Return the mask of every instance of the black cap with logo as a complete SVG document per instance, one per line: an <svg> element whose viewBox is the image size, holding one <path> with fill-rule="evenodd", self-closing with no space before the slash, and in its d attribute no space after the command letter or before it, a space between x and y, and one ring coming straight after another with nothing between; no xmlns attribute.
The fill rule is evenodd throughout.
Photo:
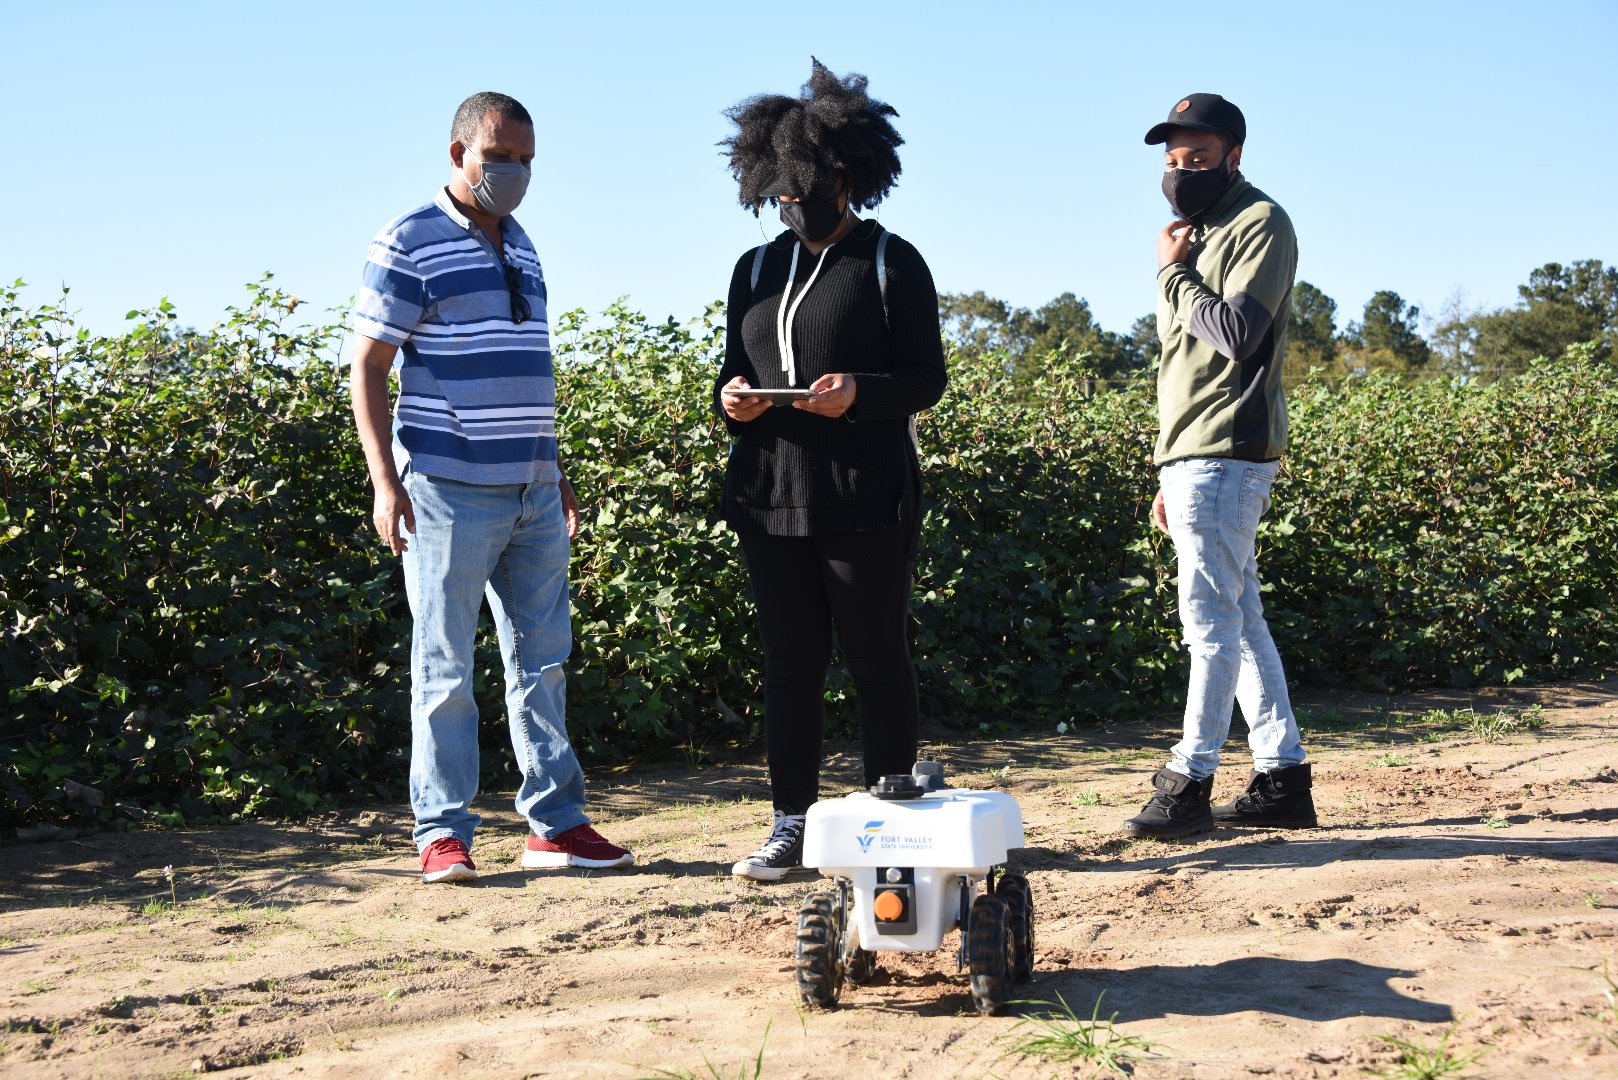
<svg viewBox="0 0 1618 1080"><path fill-rule="evenodd" d="M1180 99L1173 108L1165 121L1152 127L1145 136L1145 144L1165 143L1175 127L1204 131L1228 133L1234 139L1234 145L1242 145L1245 141L1245 118L1238 107L1217 94L1195 93Z"/></svg>

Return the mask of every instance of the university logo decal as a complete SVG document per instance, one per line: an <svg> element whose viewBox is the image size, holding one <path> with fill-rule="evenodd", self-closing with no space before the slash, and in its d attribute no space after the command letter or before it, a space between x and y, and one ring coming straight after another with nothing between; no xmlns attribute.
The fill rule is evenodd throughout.
<svg viewBox="0 0 1618 1080"><path fill-rule="evenodd" d="M861 835L855 837L863 851L868 851L873 841L883 826L884 821L868 821L864 827Z"/></svg>

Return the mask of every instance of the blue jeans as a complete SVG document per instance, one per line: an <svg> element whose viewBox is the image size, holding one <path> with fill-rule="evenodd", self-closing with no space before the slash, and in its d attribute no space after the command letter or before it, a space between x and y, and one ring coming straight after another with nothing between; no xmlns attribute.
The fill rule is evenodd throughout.
<svg viewBox="0 0 1618 1080"><path fill-rule="evenodd" d="M478 716L472 692L473 648L481 601L487 595L503 654L511 741L522 778L515 804L535 834L548 838L586 822L584 777L565 730L565 659L572 648L568 588L569 547L558 484L476 485L406 471L404 482L414 508L416 531L409 534L403 565L413 619L410 794L416 820L414 837L419 849L448 836L470 845L480 817L469 809L478 788Z"/></svg>
<svg viewBox="0 0 1618 1080"><path fill-rule="evenodd" d="M1279 465L1220 458L1196 458L1173 462L1160 469L1160 481L1170 533L1177 553L1180 615L1191 667L1182 741L1173 748L1169 768L1200 781L1213 775L1219 763L1219 752L1229 733L1234 702L1239 702L1248 727L1254 769L1268 771L1301 763L1305 757L1280 658L1263 616L1255 550L1256 527L1270 505L1270 490Z"/></svg>

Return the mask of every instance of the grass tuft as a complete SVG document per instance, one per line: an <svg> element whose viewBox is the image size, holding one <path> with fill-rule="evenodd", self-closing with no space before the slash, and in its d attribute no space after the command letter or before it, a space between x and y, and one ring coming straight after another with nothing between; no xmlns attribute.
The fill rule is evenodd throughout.
<svg viewBox="0 0 1618 1080"><path fill-rule="evenodd" d="M1401 1039L1391 1035L1382 1035L1383 1039L1394 1046L1401 1053L1398 1060L1391 1068L1372 1072L1384 1080L1434 1080L1459 1073L1478 1060L1485 1051L1481 1049L1459 1057L1448 1046L1457 1025L1451 1025L1440 1038L1436 1045L1430 1047L1419 1041Z"/></svg>
<svg viewBox="0 0 1618 1080"><path fill-rule="evenodd" d="M1603 992L1607 1007L1597 1013L1598 1017L1614 1027L1615 1031L1603 1033L1603 1037L1614 1046L1618 1046L1618 985L1610 971L1610 959L1603 958L1602 977L1605 984Z"/></svg>
<svg viewBox="0 0 1618 1080"><path fill-rule="evenodd" d="M762 1060L772 1021L767 1023L756 1055L750 1062L744 1061L738 1064L734 1073L723 1071L712 1063L704 1052L702 1070L668 1069L656 1068L651 1076L643 1080L759 1080L762 1075Z"/></svg>
<svg viewBox="0 0 1618 1080"><path fill-rule="evenodd" d="M1007 1044L1001 1059L1017 1056L1038 1058L1048 1062L1092 1065L1095 1075L1128 1076L1132 1058L1138 1055L1156 1055L1156 1044L1145 1038L1119 1032L1114 1025L1116 1011L1105 1020L1098 1018L1104 992L1097 997L1090 1019L1078 1016L1058 993L1055 1001L1021 1001L1014 1004L1047 1008L1052 1011L1028 1014L1008 1033L995 1041Z"/></svg>
<svg viewBox="0 0 1618 1080"><path fill-rule="evenodd" d="M1480 713L1470 707L1452 710L1431 709L1412 717L1412 726L1426 727L1435 732L1456 732L1467 733L1487 743L1493 743L1510 736L1536 731L1544 727L1547 723L1543 707L1537 704L1523 710Z"/></svg>

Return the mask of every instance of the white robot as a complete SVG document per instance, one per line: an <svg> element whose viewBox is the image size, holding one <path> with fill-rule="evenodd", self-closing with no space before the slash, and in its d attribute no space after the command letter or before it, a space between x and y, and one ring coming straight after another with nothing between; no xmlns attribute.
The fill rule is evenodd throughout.
<svg viewBox="0 0 1618 1080"><path fill-rule="evenodd" d="M1020 807L1010 794L945 788L941 764L923 759L909 775L884 776L874 788L812 805L806 819L804 864L833 879L835 889L810 894L799 911L796 953L796 982L803 1002L828 1008L838 1001L844 981L863 982L875 971L878 951L918 952L939 950L948 929L960 928L957 967L969 969L972 1000L981 1014L992 1014L1009 999L1012 984L1031 978L1033 962L1033 914L1030 887L1022 874L995 871L1024 840Z"/></svg>

